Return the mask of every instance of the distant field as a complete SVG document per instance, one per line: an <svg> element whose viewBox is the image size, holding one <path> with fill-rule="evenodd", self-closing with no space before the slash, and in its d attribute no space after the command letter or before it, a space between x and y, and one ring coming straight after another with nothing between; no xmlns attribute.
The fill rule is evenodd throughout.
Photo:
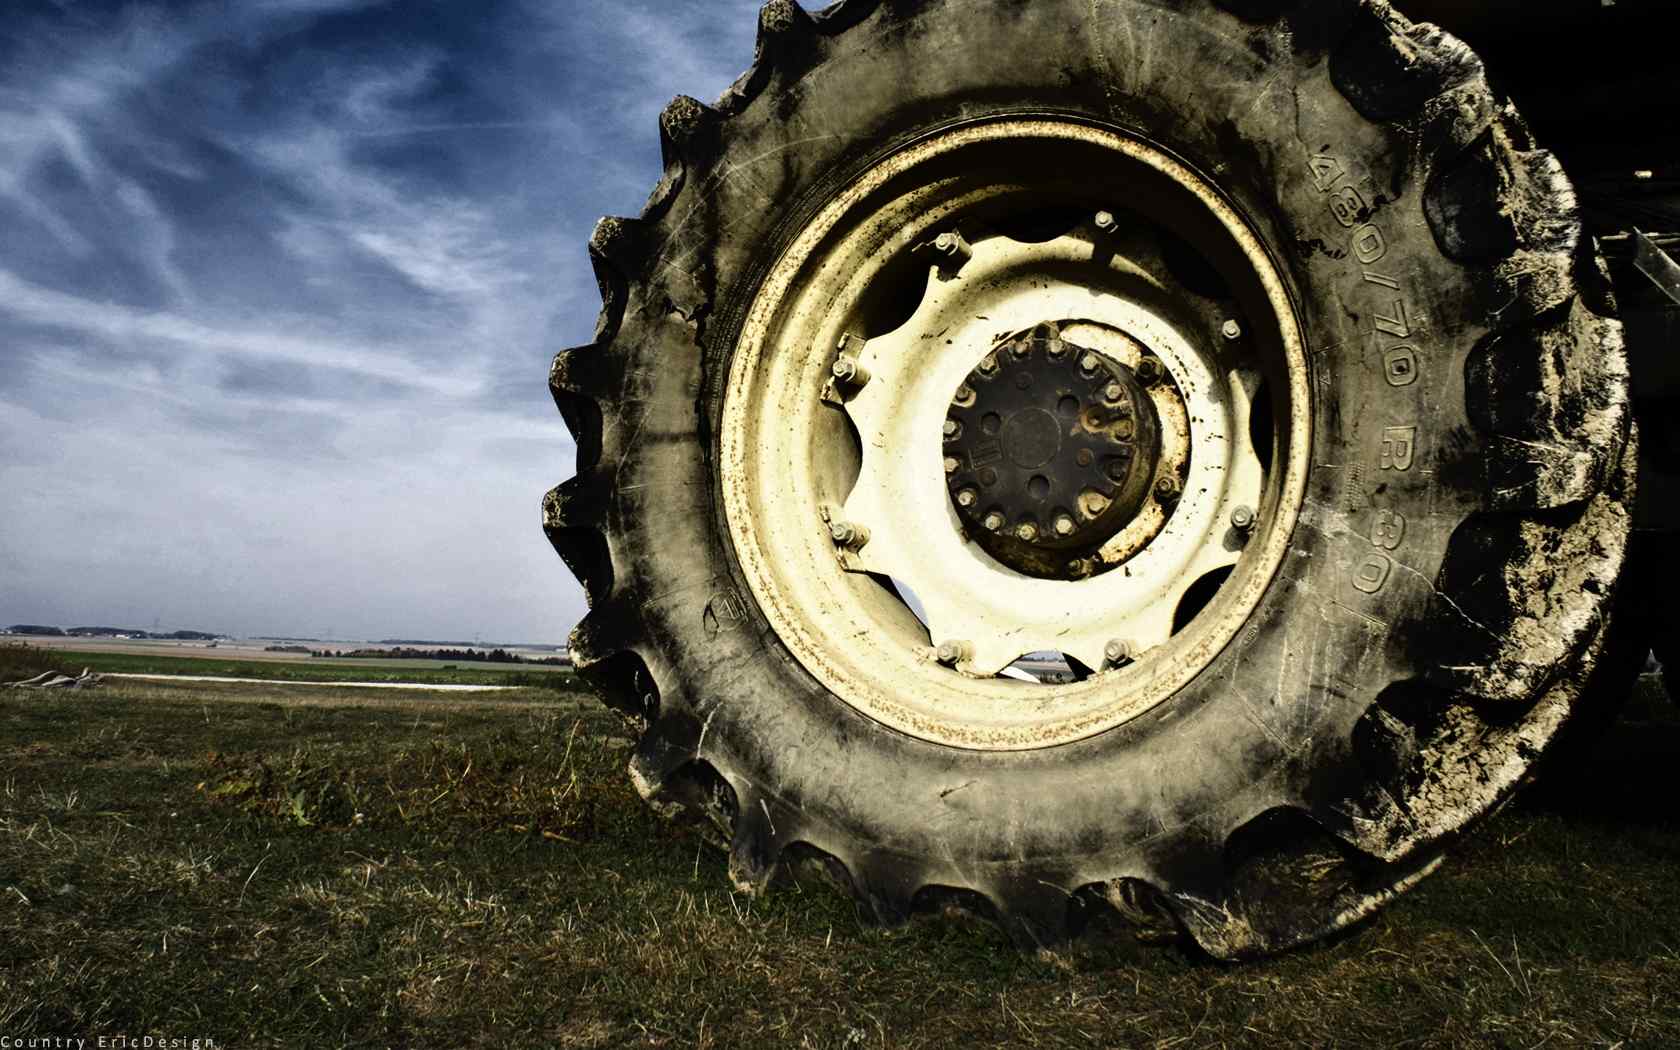
<svg viewBox="0 0 1680 1050"><path fill-rule="evenodd" d="M615 717L580 694L531 689L464 699L433 694L113 681L85 693L0 693L0 1034L212 1038L220 1046L916 1048L985 1047L1668 1047L1680 1045L1680 841L1671 774L1680 753L1671 734L1636 733L1642 753L1583 756L1489 822L1418 890L1336 942L1250 966L1217 965L1173 947L1140 947L1120 925L1104 925L1065 957L1020 956L991 927L930 918L890 932L863 922L850 902L807 874L784 879L759 901L730 892L720 852L650 814L623 775L630 741Z"/></svg>
<svg viewBox="0 0 1680 1050"><path fill-rule="evenodd" d="M75 671L87 668L103 673L177 674L323 682L342 681L402 682L437 684L479 684L484 685L529 684L554 688L573 678L569 668L547 665L456 662L450 670L448 661L332 658L273 660L215 656L218 650L196 649L189 655L140 652L88 651L54 646L51 653Z"/></svg>
<svg viewBox="0 0 1680 1050"><path fill-rule="evenodd" d="M118 653L137 655L207 656L228 659L260 660L267 662L307 662L320 659L305 653L270 651L269 645L300 645L310 649L342 652L367 647L367 643L344 642L272 643L261 640L223 640L213 645L205 642L156 639L122 639L105 637L91 638L44 636L11 636L0 639L4 644L23 644L59 651ZM514 648L506 651L528 658L550 658L557 654L548 650Z"/></svg>

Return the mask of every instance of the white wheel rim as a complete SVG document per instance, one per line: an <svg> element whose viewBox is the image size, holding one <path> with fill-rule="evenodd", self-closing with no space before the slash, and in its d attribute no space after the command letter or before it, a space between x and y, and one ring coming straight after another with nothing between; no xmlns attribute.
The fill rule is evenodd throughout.
<svg viewBox="0 0 1680 1050"><path fill-rule="evenodd" d="M1305 491L1310 435L1310 387L1300 332L1286 292L1262 245L1230 205L1187 167L1145 142L1081 123L1034 119L972 125L940 134L888 158L830 202L783 253L754 299L732 361L721 421L720 477L729 532L742 570L769 623L797 660L838 698L887 726L933 742L972 749L1019 750L1069 743L1115 727L1162 702L1194 677L1239 633L1282 563ZM966 538L945 484L939 431L952 393L1000 331L1042 321L1071 322L1081 344L1123 359L1122 339L1091 347L1116 330L1144 344L1162 360L1191 410L1180 435L1163 419L1163 463L1189 456L1183 494L1163 528L1141 511L1135 529L1160 531L1118 570L1084 580L1032 579L998 563ZM1161 280L1124 260L1094 269L1091 240L1076 233L1030 245L998 235L975 240L971 257L952 280L930 279L929 292L903 326L851 349L871 378L841 409L821 398L833 354L884 268L990 201L1033 190L1020 181L937 174L965 151L1005 141L1018 149L1102 151L1117 171L1141 170L1192 195L1245 261L1267 307L1278 403L1277 454L1267 475L1247 448L1248 408L1260 374L1186 331ZM1025 652L1061 651L1093 668L1102 667L1106 642L1137 639L1145 651L1129 665L1070 684L1045 686L995 676ZM1174 613L1189 584L1227 565L1233 574L1209 604L1177 634L1170 633ZM827 517L865 525L870 538L859 550L837 549L824 524ZM928 628L894 595L864 572L893 577L916 589ZM1239 505L1259 509L1259 520L1243 545L1228 523ZM965 652L954 668L936 663L931 643L962 639ZM1055 285L1041 275L1082 264L1082 279ZM909 191L888 191L917 168L935 173ZM864 448L847 459L854 425Z"/></svg>

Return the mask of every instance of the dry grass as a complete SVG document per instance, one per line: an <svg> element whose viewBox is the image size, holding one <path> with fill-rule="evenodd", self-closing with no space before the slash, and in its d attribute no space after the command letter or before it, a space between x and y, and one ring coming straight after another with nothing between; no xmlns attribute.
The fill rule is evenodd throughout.
<svg viewBox="0 0 1680 1050"><path fill-rule="evenodd" d="M29 679L47 671L74 673L62 655L14 641L0 643L0 684Z"/></svg>
<svg viewBox="0 0 1680 1050"><path fill-rule="evenodd" d="M896 932L872 928L825 886L791 879L758 902L728 892L722 859L692 834L652 818L622 776L626 743L611 718L580 698L533 690L485 699L263 687L120 684L81 694L0 695L0 1035L210 1037L227 1046L790 1046L794 1047L1609 1046L1680 1046L1680 833L1671 814L1673 756L1584 766L1498 818L1421 889L1338 943L1240 969L1134 943L1123 929L1100 930L1066 960L1022 958L990 928L928 920Z"/></svg>

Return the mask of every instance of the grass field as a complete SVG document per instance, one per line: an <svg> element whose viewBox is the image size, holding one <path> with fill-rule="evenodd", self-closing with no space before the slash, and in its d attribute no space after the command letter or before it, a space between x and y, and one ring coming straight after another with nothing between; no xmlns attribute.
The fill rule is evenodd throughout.
<svg viewBox="0 0 1680 1050"><path fill-rule="evenodd" d="M64 648L29 649L30 657L78 672L85 667L101 673L173 674L251 678L284 681L340 682L359 681L409 683L496 685L526 685L556 689L572 689L570 668L555 665L505 664L364 658L327 658L280 660L224 658L205 654L211 651L198 649L193 656L102 651L82 651ZM24 647L0 645L0 681L8 680L3 673L6 651Z"/></svg>
<svg viewBox="0 0 1680 1050"><path fill-rule="evenodd" d="M577 694L531 689L460 699L436 694L110 681L87 693L0 692L0 1036L213 1038L219 1046L769 1047L1680 1046L1680 830L1673 815L1673 750L1659 734L1636 734L1647 755L1585 761L1502 813L1419 890L1340 941L1265 963L1230 968L1103 929L1064 959L1021 957L989 927L930 919L890 932L861 923L852 905L817 883L787 880L758 902L730 893L719 853L647 812L622 775L628 741L614 718Z"/></svg>

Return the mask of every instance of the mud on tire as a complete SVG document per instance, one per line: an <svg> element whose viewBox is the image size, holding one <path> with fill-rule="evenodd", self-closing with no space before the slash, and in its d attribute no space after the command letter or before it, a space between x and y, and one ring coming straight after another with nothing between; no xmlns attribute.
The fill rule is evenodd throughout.
<svg viewBox="0 0 1680 1050"><path fill-rule="evenodd" d="M1489 88L1478 60L1457 41L1380 3L1342 0L846 0L817 13L775 0L763 7L755 64L714 106L679 97L661 117L665 172L641 217L603 219L589 243L604 303L594 343L555 358L551 389L578 446L577 473L545 498L544 529L587 591L590 610L571 638L579 673L643 728L629 774L653 806L708 816L729 840L731 881L755 893L791 858L816 858L883 923L960 897L1028 947L1060 944L1102 906L1142 923L1168 923L1218 958L1260 955L1324 935L1366 915L1432 869L1458 834L1504 799L1585 697L1628 536L1632 465L1626 367L1610 295L1561 170ZM1281 273L1307 346L1312 436L1305 495L1283 559L1239 633L1163 704L1087 738L1048 748L984 751L939 744L884 726L828 690L778 635L742 569L724 514L719 444L732 357L765 274L819 208L876 164L937 131L1028 113L1144 139L1203 175L1244 218Z"/></svg>

